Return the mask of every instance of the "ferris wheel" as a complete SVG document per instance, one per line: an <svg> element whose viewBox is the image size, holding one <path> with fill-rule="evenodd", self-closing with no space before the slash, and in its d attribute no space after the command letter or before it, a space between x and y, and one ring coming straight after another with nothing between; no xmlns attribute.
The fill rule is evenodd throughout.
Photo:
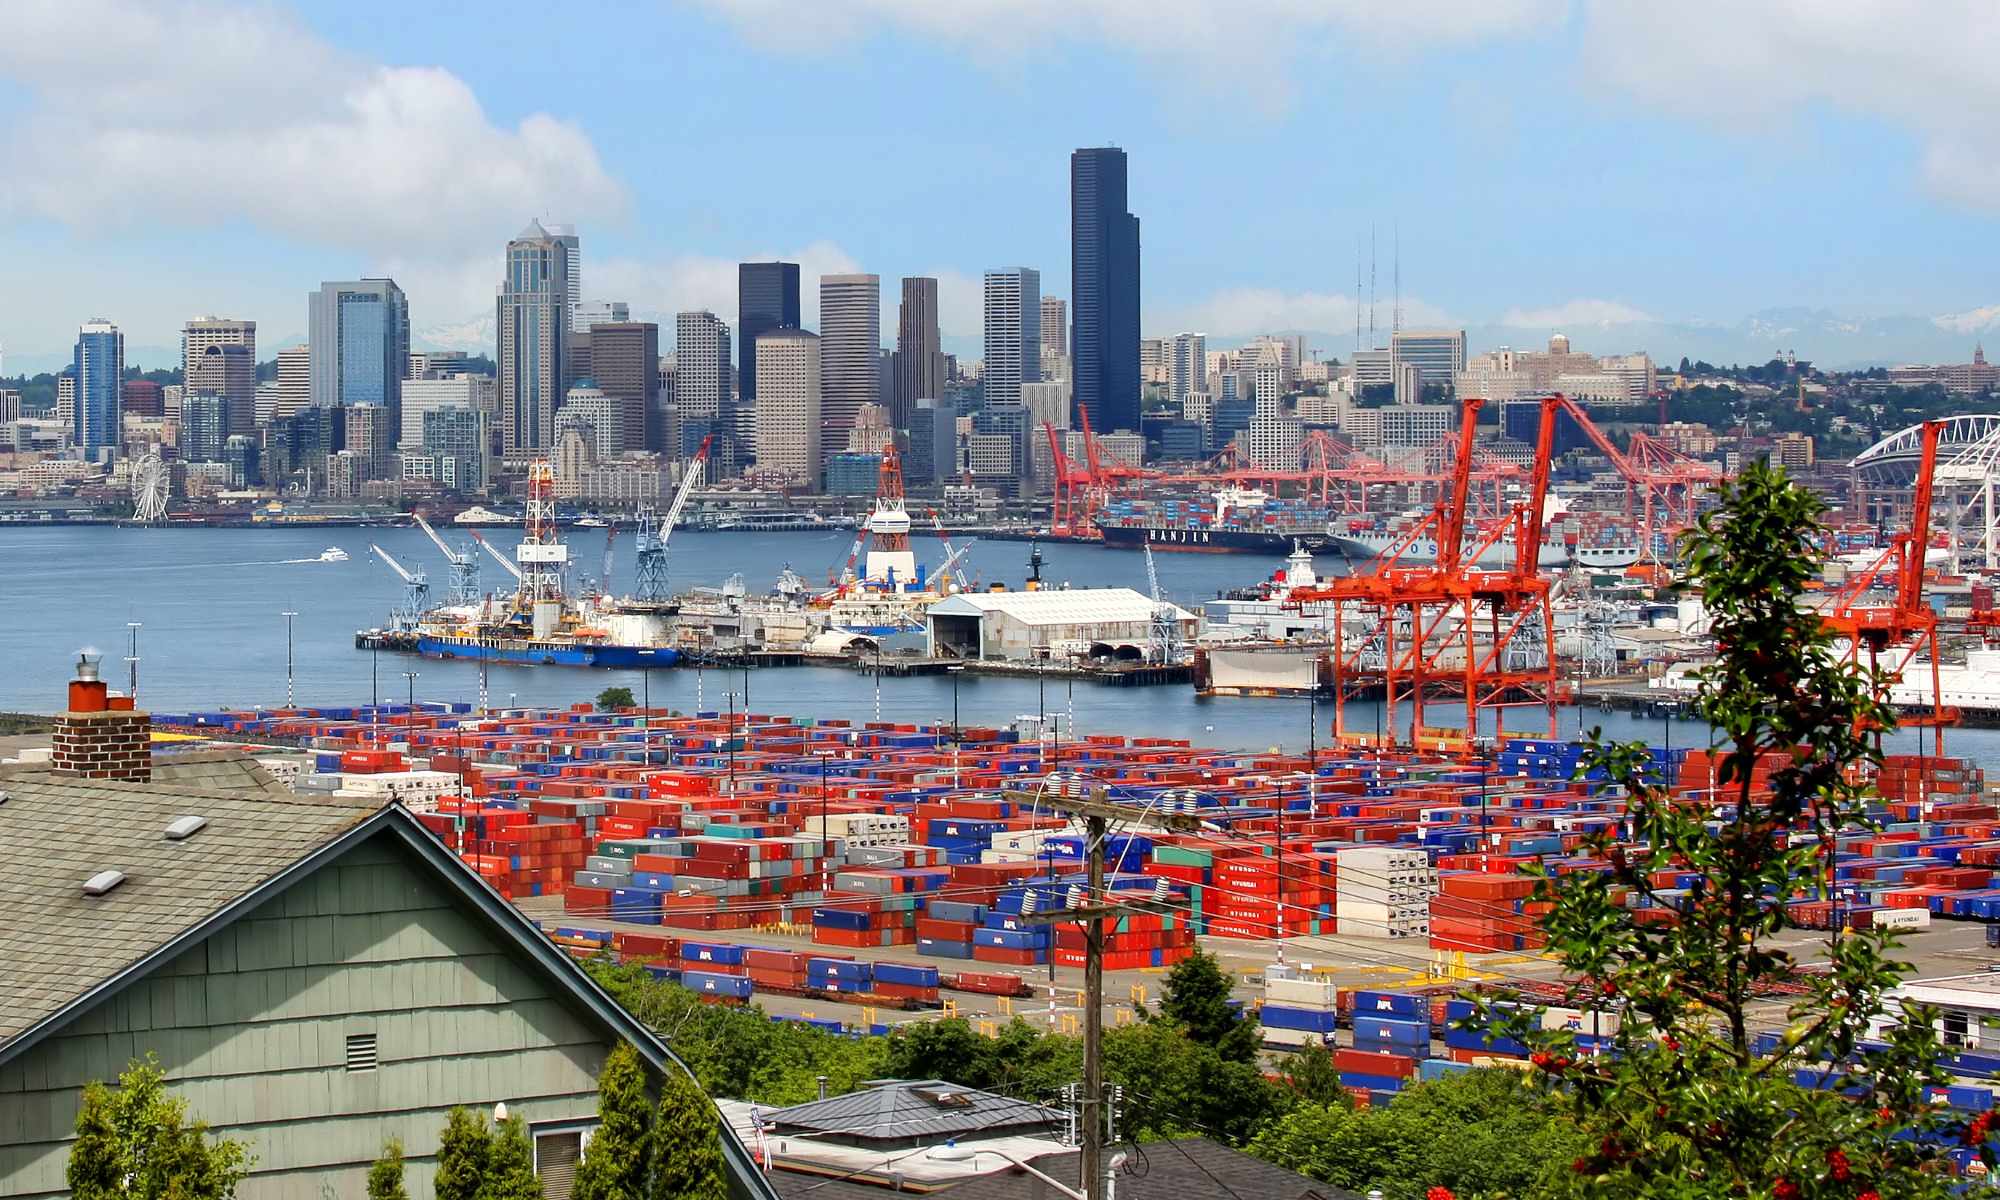
<svg viewBox="0 0 2000 1200"><path fill-rule="evenodd" d="M166 514L170 483L170 478L166 465L158 455L149 453L136 462L132 475L132 493L135 520L148 523L162 521Z"/></svg>

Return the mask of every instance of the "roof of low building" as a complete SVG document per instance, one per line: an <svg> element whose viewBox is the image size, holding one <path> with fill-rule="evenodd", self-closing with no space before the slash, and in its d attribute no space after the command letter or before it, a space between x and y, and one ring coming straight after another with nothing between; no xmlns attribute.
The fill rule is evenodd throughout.
<svg viewBox="0 0 2000 1200"><path fill-rule="evenodd" d="M1063 1116L1056 1109L934 1079L917 1081L885 1080L855 1091L766 1113L765 1118L781 1133L838 1134L861 1140L887 1140L951 1136L1013 1128L1051 1129L1059 1127Z"/></svg>
<svg viewBox="0 0 2000 1200"><path fill-rule="evenodd" d="M935 604L928 611L930 615L977 616L998 612L1030 625L1066 625L1105 622L1143 622L1151 619L1156 604L1146 595L1130 588L1104 588L990 592L963 592ZM1171 604L1176 621L1193 619L1194 614Z"/></svg>
<svg viewBox="0 0 2000 1200"><path fill-rule="evenodd" d="M1206 1138L1189 1138L1139 1144L1136 1156L1131 1145L1106 1153L1125 1153L1129 1159L1117 1178L1116 1192L1121 1200L1324 1200L1362 1200L1361 1196L1275 1165ZM949 1189L950 1200L1059 1200L1060 1194L1026 1171L1016 1168L991 1173ZM1037 1157L1029 1165L1054 1179L1074 1187L1079 1174L1079 1155L1075 1152Z"/></svg>

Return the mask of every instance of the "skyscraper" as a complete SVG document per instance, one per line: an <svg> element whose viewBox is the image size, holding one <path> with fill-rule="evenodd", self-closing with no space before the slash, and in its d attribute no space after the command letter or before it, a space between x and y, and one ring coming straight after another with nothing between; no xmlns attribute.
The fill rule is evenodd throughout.
<svg viewBox="0 0 2000 1200"><path fill-rule="evenodd" d="M755 395L755 345L757 337L768 330L783 328L797 329L802 326L799 264L784 262L739 263L739 318L737 326L737 390L745 405L753 404ZM733 415L728 396L724 395L724 412Z"/></svg>
<svg viewBox="0 0 2000 1200"><path fill-rule="evenodd" d="M831 455L823 445L823 339L803 330L766 330L757 343L756 461L759 468L787 475L809 490L819 489L823 458Z"/></svg>
<svg viewBox="0 0 2000 1200"><path fill-rule="evenodd" d="M1071 345L1076 405L1088 412L1094 430L1139 430L1140 399L1139 360L1140 227L1138 218L1128 211L1127 160L1124 150L1109 147L1077 149L1071 159L1073 335Z"/></svg>
<svg viewBox="0 0 2000 1200"><path fill-rule="evenodd" d="M575 318L582 306L581 287L580 239L574 224L551 224L542 226L548 235L562 248L565 261L565 284L566 312L571 320L565 329L587 330L587 326L575 326Z"/></svg>
<svg viewBox="0 0 2000 1200"><path fill-rule="evenodd" d="M820 398L823 423L822 448L827 455L844 446L862 405L877 401L879 392L880 306L880 278L873 274L823 275L820 282Z"/></svg>
<svg viewBox="0 0 2000 1200"><path fill-rule="evenodd" d="M534 220L506 247L506 272L495 303L500 407L507 451L544 451L552 444L554 414L569 381L567 358L571 296L570 271L575 238L554 235Z"/></svg>
<svg viewBox="0 0 2000 1200"><path fill-rule="evenodd" d="M231 422L229 399L221 394L205 392L188 396L183 402L180 421L179 448L183 459L190 462L222 462Z"/></svg>
<svg viewBox="0 0 2000 1200"><path fill-rule="evenodd" d="M1045 295L1041 299L1041 343L1043 350L1060 358L1069 354L1067 319L1067 307L1064 301L1058 297Z"/></svg>
<svg viewBox="0 0 2000 1200"><path fill-rule="evenodd" d="M626 321L613 323L600 322L592 325L592 378L603 393L628 405L625 410L636 424L624 432L624 445L627 450L672 450L661 441L662 415L660 411L659 330L655 323Z"/></svg>
<svg viewBox="0 0 2000 1200"><path fill-rule="evenodd" d="M277 371L280 393L276 415L281 417L290 415L310 405L310 348L304 344L280 349L277 355Z"/></svg>
<svg viewBox="0 0 2000 1200"><path fill-rule="evenodd" d="M1200 392L1206 390L1206 348L1205 333L1180 333L1169 340L1167 347L1167 366L1170 398L1177 404L1183 404L1189 392Z"/></svg>
<svg viewBox="0 0 2000 1200"><path fill-rule="evenodd" d="M121 378L124 367L124 337L117 326L100 317L81 325L73 356L74 395L71 427L72 439L85 461L96 461L119 447L121 431Z"/></svg>
<svg viewBox="0 0 2000 1200"><path fill-rule="evenodd" d="M1021 406L1023 384L1040 381L1041 317L1039 272L1028 267L987 272L984 277L984 399L986 408Z"/></svg>
<svg viewBox="0 0 2000 1200"><path fill-rule="evenodd" d="M893 356L890 425L899 430L908 430L917 398L941 398L944 384L944 368L938 316L938 280L927 277L907 277L902 280L896 351Z"/></svg>
<svg viewBox="0 0 2000 1200"><path fill-rule="evenodd" d="M213 394L226 398L228 426L223 435L248 434L255 429L256 366L253 347L238 343L212 342L191 360L185 379L186 394Z"/></svg>
<svg viewBox="0 0 2000 1200"><path fill-rule="evenodd" d="M247 350L247 360L251 365L251 377L242 383L242 390L228 392L231 408L231 433L248 433L253 426L254 370L256 361L256 325L254 321L219 318L212 315L185 322L183 334L183 382L191 387L195 386L195 376L209 347L220 345L243 347Z"/></svg>
<svg viewBox="0 0 2000 1200"><path fill-rule="evenodd" d="M325 282L318 291L309 294L308 399L314 408L382 404L394 412L391 425L400 420L401 381L406 377L410 338L407 298L398 285L391 279Z"/></svg>
<svg viewBox="0 0 2000 1200"><path fill-rule="evenodd" d="M729 400L730 327L713 313L704 310L678 313L676 320L675 391L682 445L673 449L685 456L709 434L728 434L720 418ZM733 436L719 437L711 449L710 478L725 478L734 475Z"/></svg>

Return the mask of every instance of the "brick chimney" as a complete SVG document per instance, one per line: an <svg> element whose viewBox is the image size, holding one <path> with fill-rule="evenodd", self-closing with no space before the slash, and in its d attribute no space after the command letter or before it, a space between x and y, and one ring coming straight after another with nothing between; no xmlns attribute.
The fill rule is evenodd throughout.
<svg viewBox="0 0 2000 1200"><path fill-rule="evenodd" d="M112 694L99 675L99 655L89 652L80 653L75 678L68 684L68 709L55 718L51 765L59 773L95 779L150 782L152 769L149 714L135 710L132 697Z"/></svg>

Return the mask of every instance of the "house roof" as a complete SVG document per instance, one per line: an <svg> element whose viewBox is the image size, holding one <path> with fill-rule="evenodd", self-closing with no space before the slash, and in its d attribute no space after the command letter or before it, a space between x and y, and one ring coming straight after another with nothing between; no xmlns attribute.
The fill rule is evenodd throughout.
<svg viewBox="0 0 2000 1200"><path fill-rule="evenodd" d="M9 1061L198 942L364 841L382 835L396 837L486 919L497 937L519 950L614 1035L632 1044L653 1069L692 1072L659 1035L612 1000L581 967L398 804L352 803L248 791L214 791L168 784L85 780L38 768L0 768L0 897L0 980L0 1064ZM725 1121L722 1148L738 1196L775 1200L775 1192ZM106 868L125 872L125 880L98 897L85 896L83 882ZM205 827L178 842L165 838L166 824L189 814L207 818Z"/></svg>
<svg viewBox="0 0 2000 1200"><path fill-rule="evenodd" d="M885 1140L942 1137L1014 1127L1057 1128L1063 1119L1059 1110L934 1079L916 1081L888 1080L852 1092L766 1113L765 1118L781 1133L837 1134L864 1140Z"/></svg>
<svg viewBox="0 0 2000 1200"><path fill-rule="evenodd" d="M1064 625L1118 622L1124 623L1147 622L1153 614L1154 602L1144 594L1130 588L1106 588L992 592L962 592L929 607L928 616L982 616L998 612L1030 625ZM1176 620L1191 620L1195 614L1171 605Z"/></svg>
<svg viewBox="0 0 2000 1200"><path fill-rule="evenodd" d="M1204 1137L1143 1143L1117 1178L1116 1192L1120 1200L1334 1200L1363 1200L1359 1195L1279 1167ZM951 1200L1056 1200L1061 1195L1030 1173L1014 1168L989 1174L948 1189ZM1037 1170L1074 1188L1080 1170L1078 1153L1045 1155L1029 1163ZM1132 1157L1132 1146L1116 1150Z"/></svg>

